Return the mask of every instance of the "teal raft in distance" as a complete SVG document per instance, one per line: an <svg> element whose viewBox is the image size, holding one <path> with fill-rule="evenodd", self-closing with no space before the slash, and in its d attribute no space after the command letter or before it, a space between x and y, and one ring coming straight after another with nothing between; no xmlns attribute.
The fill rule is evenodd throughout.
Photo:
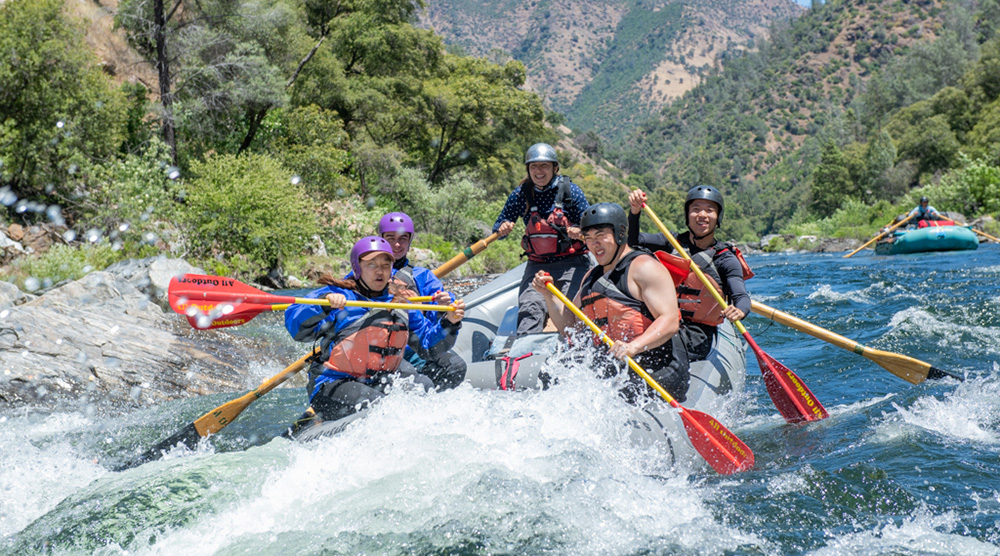
<svg viewBox="0 0 1000 556"><path fill-rule="evenodd" d="M875 255L890 255L934 251L971 250L977 249L979 244L978 236L969 228L962 226L930 226L926 227L899 231L895 231L891 237L891 241L880 241L875 248Z"/></svg>

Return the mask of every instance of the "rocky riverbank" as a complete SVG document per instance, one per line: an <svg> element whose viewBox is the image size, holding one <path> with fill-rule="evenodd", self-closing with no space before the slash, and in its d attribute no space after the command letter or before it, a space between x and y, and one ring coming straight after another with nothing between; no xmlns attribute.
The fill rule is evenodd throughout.
<svg viewBox="0 0 1000 556"><path fill-rule="evenodd" d="M22 407L119 411L157 404L170 399L246 389L241 373L262 348L260 342L219 340L221 336L197 335L167 306L166 289L172 275L187 272L204 272L181 260L162 258L124 261L38 295L26 294L9 283L0 281L0 412Z"/></svg>

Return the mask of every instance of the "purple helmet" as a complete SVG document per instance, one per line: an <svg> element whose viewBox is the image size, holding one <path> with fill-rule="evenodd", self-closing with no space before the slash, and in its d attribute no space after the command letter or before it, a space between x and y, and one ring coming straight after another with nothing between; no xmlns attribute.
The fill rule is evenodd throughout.
<svg viewBox="0 0 1000 556"><path fill-rule="evenodd" d="M367 236L358 241L353 247L350 253L350 258L352 270L355 278L360 278L361 274L360 269L360 258L366 254L377 251L386 253L394 260L394 256L392 248L386 239L376 236Z"/></svg>
<svg viewBox="0 0 1000 556"><path fill-rule="evenodd" d="M388 232L405 233L411 233L411 238L414 234L414 226L410 217L404 213L400 212L394 212L386 214L382 217L378 224L378 232L380 236Z"/></svg>

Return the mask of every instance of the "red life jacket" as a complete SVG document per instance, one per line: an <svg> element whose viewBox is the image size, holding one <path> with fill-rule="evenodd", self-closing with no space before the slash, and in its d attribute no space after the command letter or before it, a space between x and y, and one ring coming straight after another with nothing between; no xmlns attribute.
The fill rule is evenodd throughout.
<svg viewBox="0 0 1000 556"><path fill-rule="evenodd" d="M345 373L360 379L368 378L379 372L392 372L397 370L402 360L403 351L407 344L409 333L407 312L400 310L372 309L364 315L337 332L331 339L332 347L329 358L324 364L325 368Z"/></svg>
<svg viewBox="0 0 1000 556"><path fill-rule="evenodd" d="M628 342L640 336L652 323L654 319L645 304L630 295L628 287L628 265L636 258L642 256L652 256L647 252L635 249L622 258L612 271L604 275L600 266L592 268L585 278L581 288L581 310L613 340ZM662 346L644 352L641 356L645 359L654 361L671 357L670 341ZM601 339L594 337L595 344L602 344Z"/></svg>
<svg viewBox="0 0 1000 556"><path fill-rule="evenodd" d="M953 226L957 224L952 220L928 220L922 219L918 221L917 228L933 227L948 226Z"/></svg>
<svg viewBox="0 0 1000 556"><path fill-rule="evenodd" d="M717 326L725 320L722 309L708 289L691 269L687 260L681 257L658 250L655 254L657 258L669 271L673 279L678 296L678 305L682 320L704 324L712 326ZM708 255L704 251L692 257L709 282L718 292L722 291L719 285L720 278Z"/></svg>
<svg viewBox="0 0 1000 556"><path fill-rule="evenodd" d="M557 188L552 211L547 217L542 217L535 202L533 184L526 182L520 186L526 202L525 222L527 228L520 244L529 259L536 262L547 262L586 252L586 248L583 242L571 239L566 231L571 224L564 212L565 203L569 196L568 179L563 176L556 176L555 183Z"/></svg>
<svg viewBox="0 0 1000 556"><path fill-rule="evenodd" d="M678 304L683 320L713 326L717 326L723 322L722 309L710 292L690 269L688 262L681 257L660 251L655 254L662 264L667 267L673 278L678 294ZM692 258L718 292L723 293L721 276L714 263L717 258L728 251L732 252L740 263L743 279L747 280L755 276L739 249L733 245L717 241L713 246L697 253ZM690 244L685 245L690 239L690 235L681 235L678 239L682 246L690 252L691 248Z"/></svg>

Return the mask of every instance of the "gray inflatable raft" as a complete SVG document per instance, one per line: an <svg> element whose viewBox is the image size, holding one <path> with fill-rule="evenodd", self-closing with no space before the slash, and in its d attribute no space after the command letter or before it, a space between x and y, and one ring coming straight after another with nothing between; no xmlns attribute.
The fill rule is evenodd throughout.
<svg viewBox="0 0 1000 556"><path fill-rule="evenodd" d="M525 267L521 264L466 296L466 315L454 349L468 364L466 381L476 388L513 391L544 388L555 378L551 369L546 368L545 363L561 341L554 332L515 338L518 288ZM746 366L745 348L729 321L721 325L708 359L691 363L691 382L684 407L714 414L723 409L726 398L742 392L745 386ZM696 461L700 458L689 440L678 411L664 401L653 401L635 409L630 433L634 441L645 444L664 443L674 461ZM313 426L298 434L296 439L307 440L341 431L351 422L365 415L363 411L342 419Z"/></svg>

